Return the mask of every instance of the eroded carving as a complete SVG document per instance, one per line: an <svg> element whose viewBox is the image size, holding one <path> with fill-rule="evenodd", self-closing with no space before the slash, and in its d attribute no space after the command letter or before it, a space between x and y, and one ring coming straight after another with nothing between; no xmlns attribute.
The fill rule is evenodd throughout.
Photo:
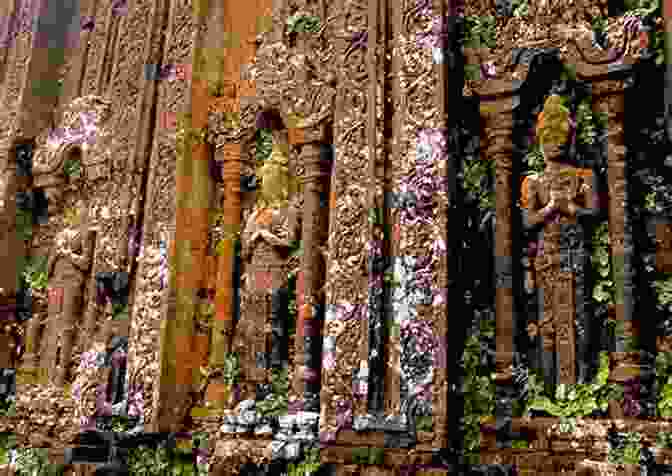
<svg viewBox="0 0 672 476"><path fill-rule="evenodd" d="M49 309L45 340L48 349L42 355L41 367L49 370L55 378L55 383L62 386L65 382L72 354L75 330L83 308L83 286L90 271L95 247L96 229L89 229L88 206L82 201L78 201L75 224L80 226L79 230L65 229L58 234L48 260L49 292ZM60 349L60 360L58 357Z"/></svg>
<svg viewBox="0 0 672 476"><path fill-rule="evenodd" d="M262 188L259 199L253 211L247 219L241 236L243 271L241 279L241 316L234 332L233 350L240 356L242 378L244 382L243 398L254 398L256 388L250 387L254 383L263 383L267 374L268 359L267 352L271 337L272 296L278 291L287 287L287 263L292 242L299 239L298 216L298 209L288 201L288 191L289 179L287 167L288 159L285 146L275 141L271 156L260 170L262 181Z"/></svg>

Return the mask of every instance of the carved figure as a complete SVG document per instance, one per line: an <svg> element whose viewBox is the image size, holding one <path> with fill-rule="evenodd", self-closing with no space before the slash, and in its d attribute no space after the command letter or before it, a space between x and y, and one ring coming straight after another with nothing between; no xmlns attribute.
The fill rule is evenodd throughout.
<svg viewBox="0 0 672 476"><path fill-rule="evenodd" d="M271 336L270 318L272 313L272 296L275 291L287 287L287 268L288 254L292 241L299 239L298 210L287 202L289 180L287 166L288 160L281 144L275 143L271 156L259 171L262 182L261 195L254 210L247 219L241 236L243 269L241 289L241 316L235 330L233 350L239 354L243 381L261 383L266 379L266 355L268 342ZM255 390L248 387L247 392Z"/></svg>
<svg viewBox="0 0 672 476"><path fill-rule="evenodd" d="M569 111L563 104L560 96L551 95L546 101L537 125L537 135L544 151L545 167L543 174L527 177L524 188L525 194L523 202L527 207L528 226L534 227L543 226L543 238L530 246L530 254L533 264L527 275L527 284L530 289L538 288L543 297L542 321L528 326L532 335L541 334L544 353L544 373L549 381L554 377L552 359L556 351L559 355L558 375L560 383L575 383L575 331L574 327L576 279L574 273L582 265L580 252L582 247L574 243L568 246L568 237L581 237L581 229L577 225L576 216L595 215L598 211L598 204L593 204L593 186L597 181L588 179L592 174L591 170L580 169L563 161L564 149L570 130ZM587 369L581 369L583 380Z"/></svg>
<svg viewBox="0 0 672 476"><path fill-rule="evenodd" d="M58 234L48 260L49 294L47 333L47 350L43 355L41 367L53 372L58 364L55 382L58 386L64 384L71 358L75 328L83 307L82 297L84 284L91 267L95 247L96 231L88 229L88 208L82 200L77 203L77 213L74 224L79 225L80 231L65 229ZM60 363L58 356L60 345Z"/></svg>

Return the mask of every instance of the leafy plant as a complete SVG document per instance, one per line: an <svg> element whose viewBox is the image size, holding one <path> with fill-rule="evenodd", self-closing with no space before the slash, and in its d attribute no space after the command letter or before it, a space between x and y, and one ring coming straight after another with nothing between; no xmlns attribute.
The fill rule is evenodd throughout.
<svg viewBox="0 0 672 476"><path fill-rule="evenodd" d="M32 237L33 231L32 227L34 222L32 210L27 208L16 207L16 231L20 238L24 241L30 241Z"/></svg>
<svg viewBox="0 0 672 476"><path fill-rule="evenodd" d="M600 365L594 384L560 384L556 389L555 400L542 394L541 386L536 386L525 408L526 413L532 410L540 410L559 417L586 417L596 410L606 411L610 400L622 399L624 389L619 385L607 383L609 372L609 356L607 352L600 352Z"/></svg>
<svg viewBox="0 0 672 476"><path fill-rule="evenodd" d="M466 340L462 358L462 362L464 370L464 376L461 390L464 395L464 415L461 421L464 433L464 449L467 454L477 455L480 451L480 430L481 418L493 415L495 411L495 385L493 380L494 376L487 365L481 364L481 351L485 344L480 343L483 338L491 340L494 338L494 320L482 320L480 324L480 335L472 334Z"/></svg>
<svg viewBox="0 0 672 476"><path fill-rule="evenodd" d="M47 256L35 256L33 257L28 257L23 273L23 277L27 285L33 290L41 291L47 289L48 279L48 272L47 268L48 258Z"/></svg>
<svg viewBox="0 0 672 476"><path fill-rule="evenodd" d="M662 417L672 417L672 353L668 352L659 352L656 356L656 378L659 390L657 403L658 415Z"/></svg>
<svg viewBox="0 0 672 476"><path fill-rule="evenodd" d="M660 448L672 448L672 433L668 432L658 432L656 436L656 445Z"/></svg>
<svg viewBox="0 0 672 476"><path fill-rule="evenodd" d="M576 429L576 419L574 418L569 418L561 417L559 424L559 431L563 433L571 433L575 431Z"/></svg>
<svg viewBox="0 0 672 476"><path fill-rule="evenodd" d="M470 48L496 48L496 22L494 16L465 16L465 23L464 46Z"/></svg>
<svg viewBox="0 0 672 476"><path fill-rule="evenodd" d="M672 273L665 278L657 280L653 283L655 288L657 292L657 299L659 303L663 306L668 306L672 305Z"/></svg>
<svg viewBox="0 0 672 476"><path fill-rule="evenodd" d="M317 472L321 466L320 457L318 448L313 448L305 453L304 459L297 464L291 463L288 466L288 476L309 476Z"/></svg>
<svg viewBox="0 0 672 476"><path fill-rule="evenodd" d="M612 275L609 248L608 223L605 222L599 225L594 231L593 240L593 254L591 258L594 274L594 279L593 298L600 303L614 304L615 300L615 287Z"/></svg>
<svg viewBox="0 0 672 476"><path fill-rule="evenodd" d="M128 305L121 303L112 303L112 320L121 320L128 319L129 315L128 310Z"/></svg>
<svg viewBox="0 0 672 476"><path fill-rule="evenodd" d="M491 191L484 187L488 177L493 175L495 166L494 161L477 159L464 162L464 177L463 182L465 190L478 198L481 209L494 209L495 203L495 192Z"/></svg>
<svg viewBox="0 0 672 476"><path fill-rule="evenodd" d="M530 148L526 157L528 168L531 172L542 173L544 172L545 162L543 151L539 143L534 143Z"/></svg>
<svg viewBox="0 0 672 476"><path fill-rule="evenodd" d="M287 20L287 28L288 33L309 32L315 33L319 31L320 27L320 21L319 17L302 14L296 14L291 16Z"/></svg>
<svg viewBox="0 0 672 476"><path fill-rule="evenodd" d="M416 431L431 432L433 429L433 416L416 416Z"/></svg>
<svg viewBox="0 0 672 476"><path fill-rule="evenodd" d="M526 449L529 448L529 442L526 440L513 440L512 443L512 448Z"/></svg>
<svg viewBox="0 0 672 476"><path fill-rule="evenodd" d="M256 135L256 161L261 164L270 157L272 152L273 140L271 129L263 128L257 130Z"/></svg>
<svg viewBox="0 0 672 476"><path fill-rule="evenodd" d="M111 423L113 432L123 433L127 432L135 426L129 421L129 418L125 416L116 415L112 417L112 421Z"/></svg>
<svg viewBox="0 0 672 476"><path fill-rule="evenodd" d="M650 210L656 210L656 195L655 191L653 191L646 194L644 200L645 201L644 208Z"/></svg>
<svg viewBox="0 0 672 476"><path fill-rule="evenodd" d="M640 461L640 451L641 447L640 443L641 439L641 434L636 432L621 434L621 440L617 446L611 446L608 455L608 462L616 464L626 464L639 465Z"/></svg>
<svg viewBox="0 0 672 476"><path fill-rule="evenodd" d="M240 366L239 357L237 353L228 353L225 357L223 372L223 378L225 383L229 385L233 385L238 382L240 374Z"/></svg>
<svg viewBox="0 0 672 476"><path fill-rule="evenodd" d="M288 390L289 392L288 371L285 367L281 369L274 369L272 372L271 392L263 401L258 402L256 406L262 416L277 416L285 414L288 409Z"/></svg>
<svg viewBox="0 0 672 476"><path fill-rule="evenodd" d="M166 448L153 449L143 445L130 451L128 459L128 465L130 474L135 474L143 476L160 476L166 474L170 465L170 458Z"/></svg>
<svg viewBox="0 0 672 476"><path fill-rule="evenodd" d="M14 395L1 399L0 400L0 416L11 417L16 416L16 401Z"/></svg>
<svg viewBox="0 0 672 476"><path fill-rule="evenodd" d="M61 476L64 472L64 464L51 464L48 459L48 448L20 448L16 450L16 471L19 476Z"/></svg>
<svg viewBox="0 0 672 476"><path fill-rule="evenodd" d="M64 161L63 168L63 173L67 176L71 178L76 178L80 177L81 173L81 160L77 158L69 157Z"/></svg>
<svg viewBox="0 0 672 476"><path fill-rule="evenodd" d="M529 9L528 0L512 0L513 12L513 17L523 17L528 15Z"/></svg>

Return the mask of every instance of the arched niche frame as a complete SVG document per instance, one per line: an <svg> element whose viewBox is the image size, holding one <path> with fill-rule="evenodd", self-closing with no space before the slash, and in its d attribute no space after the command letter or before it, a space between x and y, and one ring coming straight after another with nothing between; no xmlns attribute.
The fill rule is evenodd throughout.
<svg viewBox="0 0 672 476"><path fill-rule="evenodd" d="M623 216L627 214L622 202L624 155L622 127L622 86L614 84L629 77L640 65L624 64L609 64L605 61L588 60L582 52L574 52L577 84L567 84L560 81L560 72L568 61L566 57L560 58L559 50L525 49L514 51L513 63L528 63L530 72L524 81L515 84L505 80L491 80L477 93L481 102L480 109L486 132L485 159L496 160L496 213L495 236L496 292L495 300L496 318L496 348L497 418L511 418L514 399L520 398L515 383L514 357L518 351L526 351L524 322L527 299L524 292L522 261L525 240L524 227L525 217L516 204L519 198L526 156L530 144L529 131L542 107L545 99L551 93L574 93L581 89L583 83L592 89L592 111L605 111L618 133L609 135L606 143L600 143L591 151L583 151L583 157L578 157L577 150L566 150L572 159L581 161L579 165L593 169L593 179L608 179L612 193L608 202L600 212L609 215L609 235L616 244L628 239L623 224ZM621 282L626 289L631 284L632 274L626 273ZM629 306L624 304L620 311L621 318L626 320ZM628 243L619 253L628 255ZM562 266L568 266L566 256L561 259ZM576 364L575 360L564 364L566 368ZM617 361L619 356L612 353L612 359ZM570 355L577 349L569 349ZM612 189L614 183L621 184ZM585 301L588 296L580 296Z"/></svg>

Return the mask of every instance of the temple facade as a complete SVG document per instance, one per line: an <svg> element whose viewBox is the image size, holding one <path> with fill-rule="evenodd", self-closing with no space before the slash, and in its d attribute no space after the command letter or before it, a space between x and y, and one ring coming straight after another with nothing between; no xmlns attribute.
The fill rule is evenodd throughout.
<svg viewBox="0 0 672 476"><path fill-rule="evenodd" d="M665 135L664 69L656 61L654 33L665 26L643 18L636 30L621 17L609 18L611 50L597 48L585 31L587 4L573 17L533 1L527 16L492 17L496 45L472 32L495 14L477 2L455 12L452 1L251 0L247 2L164 0L11 1L0 6L0 165L2 172L0 307L6 326L0 340L2 368L16 369L16 415L0 417L0 431L15 433L18 447L44 448L67 472L92 474L95 464L117 464L93 435L114 430L120 442L167 433L198 446L198 466L214 474L281 474L289 468L340 475L463 474L591 474L639 469L611 460L608 431L638 433L647 448L668 431L656 387L656 358L668 351L666 280L672 270L672 226L664 196L652 194L637 170L646 169L660 187L671 185ZM518 45L512 31L527 28L538 32ZM639 103L651 104L650 114L631 121ZM623 396L637 381L637 410ZM566 418L574 419L582 435L569 439ZM487 402L477 409L472 385L480 386ZM672 448L658 449L659 472ZM481 75L464 78L473 66Z"/></svg>

